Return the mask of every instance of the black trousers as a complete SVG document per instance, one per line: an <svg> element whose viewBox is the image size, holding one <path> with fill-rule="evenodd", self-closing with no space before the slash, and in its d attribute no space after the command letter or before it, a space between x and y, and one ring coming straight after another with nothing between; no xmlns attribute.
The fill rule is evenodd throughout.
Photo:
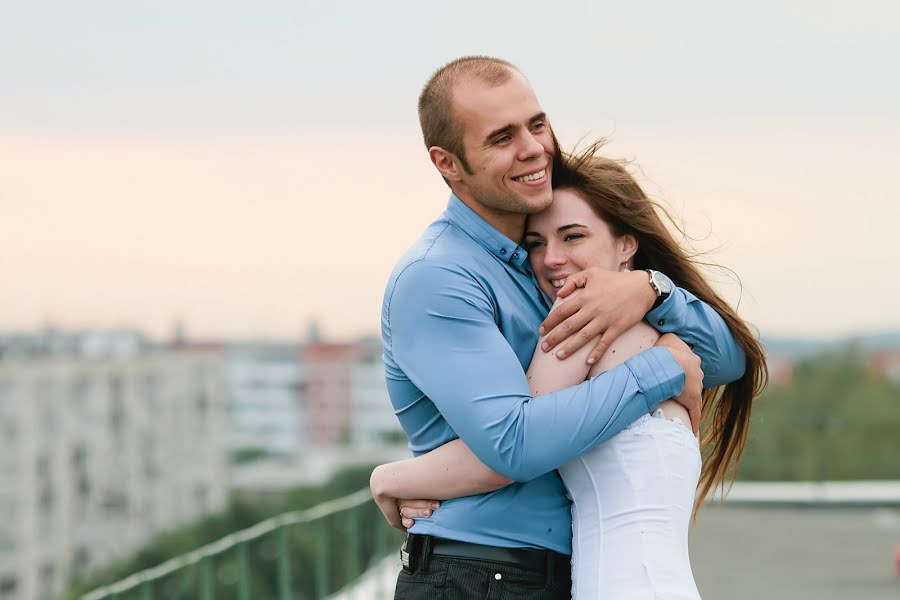
<svg viewBox="0 0 900 600"><path fill-rule="evenodd" d="M504 562L432 554L426 544L425 548L411 548L409 567L404 566L398 577L395 595L396 600L571 600L571 570L568 558L557 554L549 553L554 559L548 559L542 568L530 569Z"/></svg>

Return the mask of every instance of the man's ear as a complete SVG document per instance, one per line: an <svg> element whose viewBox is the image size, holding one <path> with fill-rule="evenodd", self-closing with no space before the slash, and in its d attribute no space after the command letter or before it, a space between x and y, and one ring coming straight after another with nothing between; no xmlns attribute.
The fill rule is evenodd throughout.
<svg viewBox="0 0 900 600"><path fill-rule="evenodd" d="M428 151L431 161L443 177L449 182L459 181L461 178L462 168L456 156L450 152L438 146L431 146Z"/></svg>

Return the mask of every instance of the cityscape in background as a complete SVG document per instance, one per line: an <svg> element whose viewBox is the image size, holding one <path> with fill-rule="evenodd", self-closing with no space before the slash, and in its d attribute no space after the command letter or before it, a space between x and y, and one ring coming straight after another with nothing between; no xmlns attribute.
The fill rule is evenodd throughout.
<svg viewBox="0 0 900 600"><path fill-rule="evenodd" d="M84 577L142 547L163 532L222 510L235 493L252 499L276 496L302 484L321 483L346 466L388 461L407 456L406 439L390 407L384 379L380 340L371 336L347 344L324 341L313 325L302 342L188 340L179 326L169 341L157 342L133 330L60 331L49 327L40 331L0 334L0 474L0 600L56 597L65 593L72 578ZM900 337L880 336L850 342L863 358L865 369L872 375L900 384ZM785 340L768 341L771 386L791 385L797 360L828 350L830 344Z"/></svg>
<svg viewBox="0 0 900 600"><path fill-rule="evenodd" d="M231 495L263 496L282 493L299 485L323 482L343 467L359 463L383 462L407 456L405 438L392 411L384 382L380 340L370 339L338 344L319 340L313 327L308 340L294 343L213 341L193 342L176 335L165 343L152 342L137 331L89 331L74 333L54 330L0 335L0 575L0 597L4 600L57 597L64 593L72 577L83 577L137 550L159 534L224 509Z"/></svg>

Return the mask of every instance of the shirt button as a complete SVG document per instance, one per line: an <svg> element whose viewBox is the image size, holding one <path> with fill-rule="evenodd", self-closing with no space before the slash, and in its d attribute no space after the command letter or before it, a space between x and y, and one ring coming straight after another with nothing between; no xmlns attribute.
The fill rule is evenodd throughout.
<svg viewBox="0 0 900 600"><path fill-rule="evenodd" d="M497 579L498 581L502 579L502 575L500 573L496 573L494 577L496 581Z"/></svg>
<svg viewBox="0 0 900 600"><path fill-rule="evenodd" d="M500 254L503 255L504 255L508 252L507 251L505 248L501 248L500 250Z"/></svg>
<svg viewBox="0 0 900 600"><path fill-rule="evenodd" d="M519 254L516 252L515 251L512 255L512 258L515 259L519 258Z"/></svg>
<svg viewBox="0 0 900 600"><path fill-rule="evenodd" d="M660 319L657 321L657 325L659 326L663 326L665 324L665 320L664 319Z"/></svg>

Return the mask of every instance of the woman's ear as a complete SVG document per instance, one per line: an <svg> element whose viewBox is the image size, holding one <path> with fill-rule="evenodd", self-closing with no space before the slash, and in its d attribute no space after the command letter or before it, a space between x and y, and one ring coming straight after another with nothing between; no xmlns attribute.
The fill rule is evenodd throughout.
<svg viewBox="0 0 900 600"><path fill-rule="evenodd" d="M632 234L624 234L617 239L618 258L620 265L620 269L626 267L630 268L631 260L638 250L638 242L636 237Z"/></svg>

